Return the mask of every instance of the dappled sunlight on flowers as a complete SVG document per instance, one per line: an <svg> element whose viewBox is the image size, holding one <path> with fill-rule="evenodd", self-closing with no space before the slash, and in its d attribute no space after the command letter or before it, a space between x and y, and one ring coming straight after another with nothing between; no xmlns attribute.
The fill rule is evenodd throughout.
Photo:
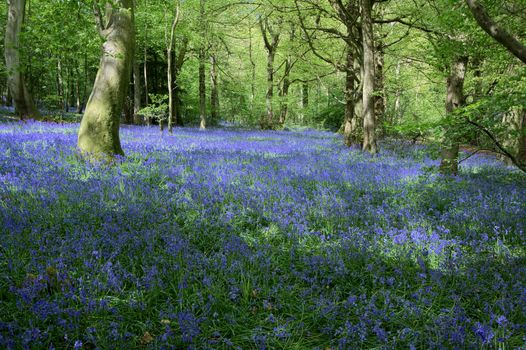
<svg viewBox="0 0 526 350"><path fill-rule="evenodd" d="M76 126L30 122L0 125L0 347L5 348L125 348L317 348L475 348L506 343L511 348L523 346L526 320L526 236L526 178L488 156L475 155L463 164L460 176L446 179L431 169L438 164L425 147L388 141L376 158L342 146L339 136L323 132L238 131L179 129L172 135L160 135L156 128L124 127L120 134L127 156L112 165L85 162L76 152Z"/></svg>

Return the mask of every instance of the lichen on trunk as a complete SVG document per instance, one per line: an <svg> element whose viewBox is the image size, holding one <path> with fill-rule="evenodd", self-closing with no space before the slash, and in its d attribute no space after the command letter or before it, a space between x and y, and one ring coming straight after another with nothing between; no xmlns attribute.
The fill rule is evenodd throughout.
<svg viewBox="0 0 526 350"><path fill-rule="evenodd" d="M101 35L105 38L100 64L92 92L87 103L86 110L82 120L78 136L78 146L82 152L98 156L104 155L109 156L124 154L120 144L119 127L124 101L126 97L131 73L134 41L133 6L133 0L120 0L106 7L106 18L98 17Z"/></svg>

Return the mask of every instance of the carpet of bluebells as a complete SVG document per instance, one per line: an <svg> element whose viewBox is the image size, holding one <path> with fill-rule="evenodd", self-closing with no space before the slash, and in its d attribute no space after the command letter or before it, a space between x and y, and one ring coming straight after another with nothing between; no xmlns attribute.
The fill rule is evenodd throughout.
<svg viewBox="0 0 526 350"><path fill-rule="evenodd" d="M375 157L344 147L338 135L315 131L296 132L177 129L173 135L161 135L156 128L122 127L121 137L126 156L113 165L86 163L76 152L77 125L29 123L0 123L0 348L15 349L329 349L435 349L526 348L526 176L485 155L476 155L463 162L461 175L453 178L441 177L434 169L438 163L426 147L385 141L381 154Z"/></svg>

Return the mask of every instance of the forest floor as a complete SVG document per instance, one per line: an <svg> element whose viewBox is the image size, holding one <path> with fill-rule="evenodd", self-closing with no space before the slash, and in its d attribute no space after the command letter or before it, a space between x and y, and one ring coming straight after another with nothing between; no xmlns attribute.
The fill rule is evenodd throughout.
<svg viewBox="0 0 526 350"><path fill-rule="evenodd" d="M75 149L78 124L28 123L0 123L0 348L128 349L133 348L257 349L358 349L517 348L526 345L526 176L486 155L475 155L462 163L460 176L446 179L435 172L438 164L427 146L398 142L383 142L381 154L375 157L344 147L338 135L322 132L265 132L177 129L173 135L161 135L156 128L127 127L120 130L125 157L112 166L84 162Z"/></svg>

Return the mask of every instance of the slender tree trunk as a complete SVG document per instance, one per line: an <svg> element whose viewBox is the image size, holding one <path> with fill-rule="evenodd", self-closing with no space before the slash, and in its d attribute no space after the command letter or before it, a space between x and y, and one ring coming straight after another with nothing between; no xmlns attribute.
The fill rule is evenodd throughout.
<svg viewBox="0 0 526 350"><path fill-rule="evenodd" d="M103 19L99 18L101 33L105 39L103 46L103 52L92 92L89 98L81 124L78 137L78 145L81 151L97 156L108 155L123 155L119 135L119 127L122 110L126 98L132 65L134 42L133 0L119 0L112 3L107 9L106 13L107 23L102 23Z"/></svg>
<svg viewBox="0 0 526 350"><path fill-rule="evenodd" d="M376 127L376 123L374 105L374 84L375 70L374 47L374 42L372 12L373 0L363 0L362 15L363 54L363 66L364 70L363 83L363 101L364 131L363 150L373 154L377 154Z"/></svg>
<svg viewBox="0 0 526 350"><path fill-rule="evenodd" d="M275 53L273 50L268 52L267 63L267 84L266 103L267 117L266 124L266 128L273 128L273 99L274 91L273 93L274 81L274 63Z"/></svg>
<svg viewBox="0 0 526 350"><path fill-rule="evenodd" d="M134 124L139 125L143 124L142 122L142 118L139 113L139 112L142 107L142 97L141 76L140 67L137 58L134 58L133 69L134 104L133 114Z"/></svg>
<svg viewBox="0 0 526 350"><path fill-rule="evenodd" d="M13 98L9 87L7 85L6 90L6 106L10 107L13 106Z"/></svg>
<svg viewBox="0 0 526 350"><path fill-rule="evenodd" d="M448 115L452 113L458 108L462 107L465 101L464 92L464 83L468 61L468 57L463 56L456 59L452 65L450 73L447 79L447 90L445 108ZM443 147L441 151L441 159L440 170L443 174L450 175L456 175L458 172L458 165L459 143L455 135L455 127L449 126L446 130L446 137L443 143Z"/></svg>
<svg viewBox="0 0 526 350"><path fill-rule="evenodd" d="M384 78L385 80L384 71L384 54L382 44L380 41L377 46L375 57L375 87L376 93L374 97L374 105L376 120L376 125L380 127L378 127L378 136L381 138L385 133L385 124L384 126L385 118L385 108L386 104L385 97L386 99L385 89Z"/></svg>
<svg viewBox="0 0 526 350"><path fill-rule="evenodd" d="M354 117L352 121L352 129L355 136L355 144L360 145L363 143L362 136L363 138L363 132L360 132L363 126L363 81L364 77L363 58L363 53L359 53L360 56L355 57L354 62L355 76L356 74L357 81L356 86L354 92Z"/></svg>
<svg viewBox="0 0 526 350"><path fill-rule="evenodd" d="M179 74L182 69L184 63L188 45L188 38L183 36L179 49L179 53L173 57L174 61L174 69L172 78L173 80L173 98L172 100L175 125L180 126L184 126L180 94L181 90L178 82L178 78Z"/></svg>
<svg viewBox="0 0 526 350"><path fill-rule="evenodd" d="M82 86L81 76L77 66L76 64L75 71L75 94L76 104L75 102L76 108L76 113L80 114L81 113L83 108L82 103L81 84Z"/></svg>
<svg viewBox="0 0 526 350"><path fill-rule="evenodd" d="M269 23L268 18L264 18L259 21L261 31L267 53L267 83L266 104L267 116L266 121L262 122L262 127L265 128L272 129L274 124L273 117L273 101L274 89L273 91L274 83L274 61L279 42L280 34L279 32L274 31Z"/></svg>
<svg viewBox="0 0 526 350"><path fill-rule="evenodd" d="M518 139L518 147L517 158L518 162L524 165L526 165L526 108L522 108L519 113L520 113L519 121L520 121L519 131L520 133Z"/></svg>
<svg viewBox="0 0 526 350"><path fill-rule="evenodd" d="M168 114L168 130L171 134L173 130L174 116L175 113L174 108L174 69L174 55L173 49L175 36L175 29L178 23L179 17L179 9L178 6L172 22L169 40L167 44L167 75L168 95L169 99L168 104L169 109Z"/></svg>
<svg viewBox="0 0 526 350"><path fill-rule="evenodd" d="M20 41L20 36L25 14L25 0L7 0L8 10L8 14L6 27L4 52L6 64L6 68L8 75L8 85L14 101L16 114L22 119L28 118L36 119L40 119L40 114L36 108L31 95L25 83L24 76L21 68L20 51L19 53Z"/></svg>
<svg viewBox="0 0 526 350"><path fill-rule="evenodd" d="M206 30L205 5L205 0L200 0L200 10L201 32L201 39L202 41L198 56L199 62L199 68L198 72L199 76L199 101L200 123L200 129L205 129L207 125L206 114L206 87L205 66L206 54L205 50Z"/></svg>
<svg viewBox="0 0 526 350"><path fill-rule="evenodd" d="M168 132L172 133L174 118L175 111L174 110L174 83L173 85L174 77L173 71L174 69L174 55L172 51L173 39L172 37L172 41L169 45L167 52L167 75L168 91L168 95L169 99L168 104L169 109L168 114Z"/></svg>
<svg viewBox="0 0 526 350"><path fill-rule="evenodd" d="M393 118L391 118L391 124L395 124L395 118L397 122L398 121L400 120L402 116L401 103L401 90L399 85L400 79L401 63L400 60L397 64L395 72L396 80L397 84L395 94L395 98L394 109Z"/></svg>
<svg viewBox="0 0 526 350"><path fill-rule="evenodd" d="M290 81L289 77L292 66L292 57L289 56L285 63L285 70L283 78L282 86L280 90L280 109L279 124L282 125L284 124L287 117L288 111L288 96L290 85Z"/></svg>
<svg viewBox="0 0 526 350"><path fill-rule="evenodd" d="M219 99L218 82L218 78L217 59L215 55L211 55L210 62L211 60L210 73L210 80L211 86L210 90L211 108L211 118L212 124L217 124L219 117Z"/></svg>
<svg viewBox="0 0 526 350"><path fill-rule="evenodd" d="M253 57L252 33L252 28L250 24L249 25L249 58L251 66L251 85L250 106L250 111L253 112L254 108L255 91L256 87L255 88L256 78L256 64Z"/></svg>
<svg viewBox="0 0 526 350"><path fill-rule="evenodd" d="M309 102L309 85L307 82L303 82L302 85L301 95L302 109L304 109L308 108Z"/></svg>
<svg viewBox="0 0 526 350"><path fill-rule="evenodd" d="M354 69L355 58L353 54L353 50L349 45L347 49L346 70L345 89L344 93L345 99L344 130L344 144L349 147L357 142L356 128L357 124L355 120L356 116L354 115L355 103L355 87L356 75Z"/></svg>
<svg viewBox="0 0 526 350"><path fill-rule="evenodd" d="M199 49L199 101L200 123L200 129L205 129L207 125L206 116L206 92L205 61L206 57L204 48Z"/></svg>
<svg viewBox="0 0 526 350"><path fill-rule="evenodd" d="M56 87L57 95L59 99L57 102L56 109L60 108L63 103L64 95L64 90L62 76L61 60L59 57L57 61L56 78Z"/></svg>

